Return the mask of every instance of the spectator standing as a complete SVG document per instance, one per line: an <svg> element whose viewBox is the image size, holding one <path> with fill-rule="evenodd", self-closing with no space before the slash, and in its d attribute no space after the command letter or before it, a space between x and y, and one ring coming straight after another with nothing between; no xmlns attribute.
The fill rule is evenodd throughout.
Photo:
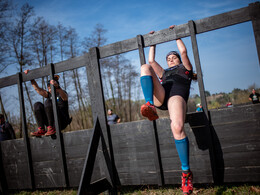
<svg viewBox="0 0 260 195"><path fill-rule="evenodd" d="M249 97L249 100L252 101L253 104L259 103L259 99L260 95L259 93L256 93L255 89L252 89L252 92Z"/></svg>
<svg viewBox="0 0 260 195"><path fill-rule="evenodd" d="M118 115L114 114L112 109L108 109L108 113L107 117L108 125L120 123L120 119L121 120Z"/></svg>
<svg viewBox="0 0 260 195"><path fill-rule="evenodd" d="M233 107L233 106L232 102L228 102L226 105L226 107Z"/></svg>
<svg viewBox="0 0 260 195"><path fill-rule="evenodd" d="M203 111L202 106L200 103L196 105L198 106L197 107L196 112L200 112Z"/></svg>
<svg viewBox="0 0 260 195"><path fill-rule="evenodd" d="M10 140L11 139L15 139L16 137L13 129L11 124L6 121L5 120L4 115L2 114L0 114L0 141Z"/></svg>

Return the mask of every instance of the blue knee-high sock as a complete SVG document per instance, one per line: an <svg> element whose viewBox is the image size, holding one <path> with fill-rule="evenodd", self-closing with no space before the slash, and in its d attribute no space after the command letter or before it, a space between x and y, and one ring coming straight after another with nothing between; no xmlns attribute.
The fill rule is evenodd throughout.
<svg viewBox="0 0 260 195"><path fill-rule="evenodd" d="M178 152L182 167L183 172L184 170L188 170L190 169L189 162L189 142L188 137L183 138L185 139L177 140L175 138L175 142L176 148Z"/></svg>
<svg viewBox="0 0 260 195"><path fill-rule="evenodd" d="M149 101L152 105L153 103L153 85L152 76L146 75L147 76L142 76L140 79L141 85L143 92L146 102L148 102Z"/></svg>

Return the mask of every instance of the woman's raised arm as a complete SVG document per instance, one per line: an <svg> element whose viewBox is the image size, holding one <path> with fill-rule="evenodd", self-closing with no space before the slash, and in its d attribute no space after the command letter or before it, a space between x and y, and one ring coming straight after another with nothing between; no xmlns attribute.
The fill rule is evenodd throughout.
<svg viewBox="0 0 260 195"><path fill-rule="evenodd" d="M156 74L159 78L162 78L164 71L164 70L155 60L155 55L156 45L151 45L150 48L149 53L149 57L148 59L149 63L152 67ZM150 34L153 34L154 32L155 31L151 31Z"/></svg>
<svg viewBox="0 0 260 195"><path fill-rule="evenodd" d="M189 58L187 54L187 50L182 40L181 39L177 39L176 41L178 49L180 53L183 65L184 65L187 70L192 70L192 66L190 62Z"/></svg>

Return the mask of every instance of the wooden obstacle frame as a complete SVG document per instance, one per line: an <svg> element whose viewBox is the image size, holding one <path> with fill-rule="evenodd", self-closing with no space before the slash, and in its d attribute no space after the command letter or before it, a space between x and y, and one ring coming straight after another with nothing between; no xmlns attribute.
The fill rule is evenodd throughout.
<svg viewBox="0 0 260 195"><path fill-rule="evenodd" d="M166 29L158 31L153 34L139 35L134 38L99 47L91 48L89 52L81 56L44 67L31 70L29 74L20 73L0 79L0 88L17 85L18 89L20 106L22 113L23 139L0 142L0 189L3 194L7 194L9 190L79 187L78 194L95 193L109 189L115 192L118 185L142 185L149 184L153 185L180 184L180 164L174 144L170 128L170 122L168 118L163 118L153 122L147 121L139 121L108 126L107 122L99 60L103 58L139 49L140 63L145 64L144 48L156 44L163 43L190 36L191 40L195 64L198 75L198 82L201 100L205 112L195 113L188 113L185 128L190 140L190 162L194 175L194 183L203 183L242 182L260 182L260 159L259 155L260 145L260 121L259 117L260 111L260 105L247 105L224 109L208 111L203 81L196 35L202 33L237 24L250 21L252 22L259 61L260 61L260 5L258 1L246 7L221 14L179 25L173 29ZM53 104L57 133L56 137L28 138L22 83L30 80L49 76L53 78L54 74L82 67L86 66L93 118L96 119L94 129L64 133L60 132L57 117L57 106L54 98ZM55 89L52 87L52 95L55 97Z"/></svg>

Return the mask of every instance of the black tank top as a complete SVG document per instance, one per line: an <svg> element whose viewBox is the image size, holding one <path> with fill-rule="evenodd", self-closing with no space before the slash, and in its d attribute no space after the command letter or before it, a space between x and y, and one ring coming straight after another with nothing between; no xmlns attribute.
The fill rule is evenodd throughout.
<svg viewBox="0 0 260 195"><path fill-rule="evenodd" d="M183 64L180 64L166 69L165 68L164 73L161 79L161 83L164 84L169 83L178 82L186 84L190 84L190 83L192 79L192 70L187 70Z"/></svg>
<svg viewBox="0 0 260 195"><path fill-rule="evenodd" d="M69 116L68 101L64 101L61 97L59 93L56 94L57 101L57 105L58 109L62 111L62 113L66 115L67 116ZM51 99L52 99L52 97L51 93L48 92L48 98ZM64 91L66 94L68 93L64 90Z"/></svg>

